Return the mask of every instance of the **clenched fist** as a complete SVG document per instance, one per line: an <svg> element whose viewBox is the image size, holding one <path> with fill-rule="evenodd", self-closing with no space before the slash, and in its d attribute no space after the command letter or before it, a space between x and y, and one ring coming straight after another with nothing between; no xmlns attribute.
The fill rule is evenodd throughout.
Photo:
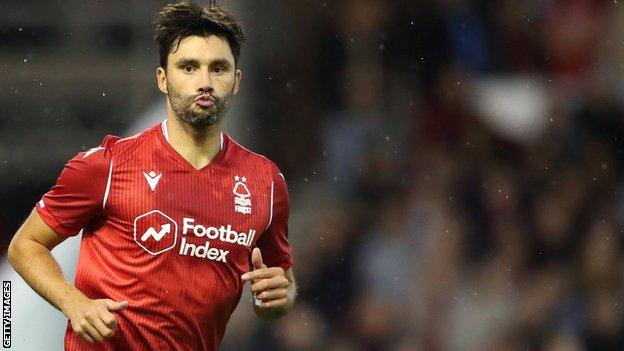
<svg viewBox="0 0 624 351"><path fill-rule="evenodd" d="M290 303L288 297L288 289L291 282L287 278L284 270L280 267L272 267L268 268L263 262L261 252L259 248L253 248L251 259L253 270L242 275L243 281L252 281L251 291L256 301L256 305L261 308L267 308L279 310L289 307Z"/></svg>
<svg viewBox="0 0 624 351"><path fill-rule="evenodd" d="M111 312L116 312L121 311L129 305L127 301L118 302L110 299L90 299L87 297L80 297L69 303L63 311L70 321L73 331L81 337L90 343L94 343L96 341L101 342L114 336L114 331L118 324L116 316Z"/></svg>

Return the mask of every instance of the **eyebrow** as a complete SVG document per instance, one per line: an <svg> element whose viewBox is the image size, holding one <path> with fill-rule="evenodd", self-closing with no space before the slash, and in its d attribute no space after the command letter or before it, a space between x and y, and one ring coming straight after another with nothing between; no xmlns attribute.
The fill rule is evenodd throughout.
<svg viewBox="0 0 624 351"><path fill-rule="evenodd" d="M176 63L176 65L180 66L189 65L197 65L199 64L198 60L194 59L184 58L180 58Z"/></svg>
<svg viewBox="0 0 624 351"><path fill-rule="evenodd" d="M176 62L176 65L179 66L190 65L199 66L199 61L196 59L189 58L185 58L183 57ZM210 61L210 65L216 65L231 66L231 64L227 59L223 58L217 58Z"/></svg>
<svg viewBox="0 0 624 351"><path fill-rule="evenodd" d="M218 58L214 60L212 60L211 65L220 65L226 67L232 66L231 65L231 64L227 59L223 58Z"/></svg>

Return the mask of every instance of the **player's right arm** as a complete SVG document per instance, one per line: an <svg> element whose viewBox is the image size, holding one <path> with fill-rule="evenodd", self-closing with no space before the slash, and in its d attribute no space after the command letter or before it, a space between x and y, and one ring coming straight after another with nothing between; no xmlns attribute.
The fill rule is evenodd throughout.
<svg viewBox="0 0 624 351"><path fill-rule="evenodd" d="M88 342L101 341L114 336L114 330L117 325L117 320L111 311L121 310L127 306L127 302L116 302L109 299L100 299L94 300L87 297L64 277L60 267L52 255L51 250L66 239L54 231L42 220L37 211L33 210L27 219L14 236L9 246L8 253L8 260L14 268L33 290L68 317L74 331Z"/></svg>
<svg viewBox="0 0 624 351"><path fill-rule="evenodd" d="M128 305L126 301L118 302L108 299L91 299L65 279L59 266L50 251L66 239L77 234L96 217L103 215L113 167L112 155L107 148L116 139L107 137L101 146L78 154L66 164L54 187L42 197L23 225L19 229L10 243L8 257L12 266L35 291L47 301L66 315L70 321L73 331L89 342L101 341L113 336L117 323L116 316L110 311L120 311Z"/></svg>

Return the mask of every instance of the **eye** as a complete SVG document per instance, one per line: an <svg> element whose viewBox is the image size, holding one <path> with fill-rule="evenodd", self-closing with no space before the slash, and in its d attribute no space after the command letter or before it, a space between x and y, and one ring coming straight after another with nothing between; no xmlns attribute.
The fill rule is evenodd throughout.
<svg viewBox="0 0 624 351"><path fill-rule="evenodd" d="M213 71L216 73L221 73L225 70L224 67L220 66L217 66L213 68Z"/></svg>
<svg viewBox="0 0 624 351"><path fill-rule="evenodd" d="M189 73L193 71L194 69L194 67L189 65L185 65L187 66L183 66L182 68L185 72Z"/></svg>

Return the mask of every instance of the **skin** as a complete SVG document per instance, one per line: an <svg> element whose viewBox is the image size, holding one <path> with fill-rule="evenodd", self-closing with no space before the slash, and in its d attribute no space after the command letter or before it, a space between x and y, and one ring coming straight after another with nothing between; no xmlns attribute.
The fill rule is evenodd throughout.
<svg viewBox="0 0 624 351"><path fill-rule="evenodd" d="M208 37L191 36L182 39L178 48L174 45L169 55L166 68L160 67L155 71L159 90L167 95L167 127L172 147L194 167L199 169L209 164L219 151L223 118L234 95L238 92L242 75L240 70L236 69L234 57L226 39L213 35ZM110 299L90 299L65 278L58 263L51 254L51 250L66 239L54 231L42 219L34 209L14 236L8 248L8 258L12 266L35 291L69 319L75 333L90 343L102 342L113 336L118 323L115 313L128 307L128 301L114 301ZM284 270L279 267L267 267L263 262L260 249L254 248L251 256L252 268L240 278L251 283L251 290L257 300L253 308L258 316L269 319L278 318L284 315L294 303L297 289L292 269ZM194 98L203 94L209 94L215 102L213 106L204 107L194 102Z"/></svg>
<svg viewBox="0 0 624 351"><path fill-rule="evenodd" d="M183 38L176 50L175 44L168 58L166 68L159 67L156 71L159 90L167 95L167 128L171 146L198 170L205 167L219 152L223 118L232 98L239 90L242 73L236 67L234 57L228 42L223 38L213 35L208 37L192 36ZM241 277L244 281L252 281L251 290L259 303L254 304L254 311L261 318L272 319L282 317L294 303L297 290L294 275L292 269L284 270L280 267L267 267L263 263L260 249L255 248L252 253L252 270ZM206 108L192 102L194 98L202 94L209 94L215 98L216 105ZM211 124L201 122L209 119L215 119ZM190 114L195 118L187 118Z"/></svg>
<svg viewBox="0 0 624 351"><path fill-rule="evenodd" d="M242 75L241 71L235 68L235 61L227 40L213 35L207 38L195 36L188 37L181 39L179 47L173 45L167 61L167 68L160 67L155 71L159 90L167 95L167 127L172 147L197 169L204 167L215 157L219 150L223 118L232 96L238 92ZM196 97L203 94L209 94L221 102L222 106L203 107L191 101ZM199 121L209 119L215 114L219 115L213 124L191 124L183 115L195 115Z"/></svg>
<svg viewBox="0 0 624 351"><path fill-rule="evenodd" d="M286 314L293 305L297 294L297 288L292 269L285 270L280 267L267 267L263 262L261 252L259 248L254 248L252 252L252 271L246 273L241 276L242 280L252 282L251 291L255 299L254 308L255 313L262 318L269 319L274 319L279 318Z"/></svg>
<svg viewBox="0 0 624 351"><path fill-rule="evenodd" d="M103 341L113 336L118 321L114 313L125 309L128 305L127 301L116 302L110 299L90 299L63 277L60 266L51 254L51 250L66 239L50 228L40 217L34 209L25 222L18 230L11 242L8 251L8 259L13 267L32 288L36 292L52 305L64 313L70 321L72 328L77 334L90 343Z"/></svg>

